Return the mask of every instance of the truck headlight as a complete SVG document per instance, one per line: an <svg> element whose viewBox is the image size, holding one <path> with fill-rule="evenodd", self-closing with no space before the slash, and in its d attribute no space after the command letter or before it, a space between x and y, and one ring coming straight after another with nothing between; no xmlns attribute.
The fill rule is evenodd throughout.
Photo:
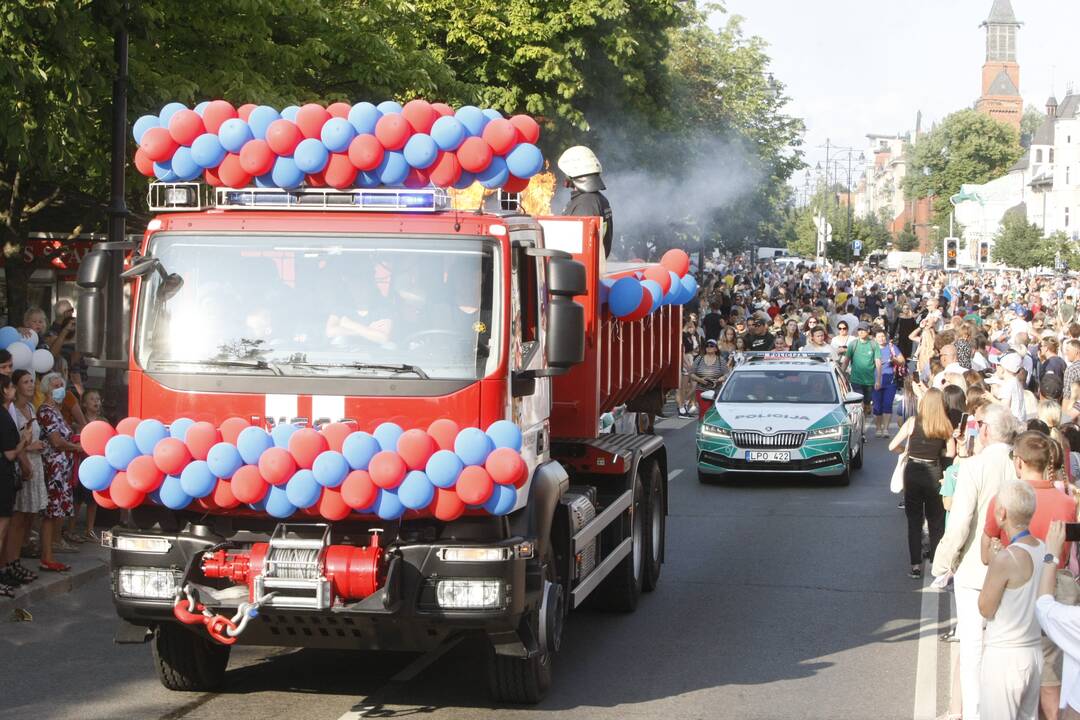
<svg viewBox="0 0 1080 720"><path fill-rule="evenodd" d="M120 567L117 576L117 594L124 597L157 599L166 600L172 599L176 592L176 575L171 569L159 568Z"/></svg>
<svg viewBox="0 0 1080 720"><path fill-rule="evenodd" d="M471 609L496 609L504 606L503 581L495 579L448 579L436 581L436 601L441 608L466 610Z"/></svg>
<svg viewBox="0 0 1080 720"><path fill-rule="evenodd" d="M813 430L808 430L807 435L807 439L842 439L843 433L843 428L839 425Z"/></svg>
<svg viewBox="0 0 1080 720"><path fill-rule="evenodd" d="M491 562L504 561L511 558L513 551L508 547L498 548L470 547L442 547L437 552L438 557L445 562Z"/></svg>
<svg viewBox="0 0 1080 720"><path fill-rule="evenodd" d="M108 531L102 533L102 546L123 551L159 554L168 553L172 546L171 540L163 537L128 535L118 535Z"/></svg>
<svg viewBox="0 0 1080 720"><path fill-rule="evenodd" d="M730 429L722 428L718 426L709 424L702 424L702 435L715 438L731 438L731 433Z"/></svg>

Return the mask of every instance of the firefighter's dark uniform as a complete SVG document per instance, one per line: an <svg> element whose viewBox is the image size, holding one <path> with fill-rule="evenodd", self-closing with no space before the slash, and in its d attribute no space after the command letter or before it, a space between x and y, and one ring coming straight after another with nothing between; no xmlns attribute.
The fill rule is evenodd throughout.
<svg viewBox="0 0 1080 720"><path fill-rule="evenodd" d="M613 236L612 213L610 204L606 197L598 191L588 192L582 191L576 188L572 189L570 199L563 212L563 216L595 216L603 218L601 230L606 258L610 253Z"/></svg>

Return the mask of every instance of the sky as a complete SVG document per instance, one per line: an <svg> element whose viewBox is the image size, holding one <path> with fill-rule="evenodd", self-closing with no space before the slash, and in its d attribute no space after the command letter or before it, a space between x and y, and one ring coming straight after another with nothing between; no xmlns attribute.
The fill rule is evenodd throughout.
<svg viewBox="0 0 1080 720"><path fill-rule="evenodd" d="M810 166L824 159L826 138L836 145L867 149L867 133L892 134L914 130L918 110L923 111L923 129L953 111L972 106L981 91L981 67L985 59L985 31L978 25L988 17L993 0L724 0L728 13L743 16L745 31L768 41L774 75L786 84L792 114L804 118L807 128L804 150ZM1060 102L1070 81L1080 94L1080 53L1076 50L1080 27L1080 3L1076 0L1011 0L1017 19L1023 23L1019 35L1020 91L1027 103L1042 109L1052 91Z"/></svg>

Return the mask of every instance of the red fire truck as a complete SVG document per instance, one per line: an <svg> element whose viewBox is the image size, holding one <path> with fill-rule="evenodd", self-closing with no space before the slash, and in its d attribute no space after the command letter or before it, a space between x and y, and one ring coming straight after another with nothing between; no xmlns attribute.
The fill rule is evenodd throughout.
<svg viewBox="0 0 1080 720"><path fill-rule="evenodd" d="M439 190L228 189L156 182L151 188L152 218L132 265L123 273L125 247L100 246L80 266L79 345L102 365L122 362L129 372L130 416L170 422L181 416L216 424L237 415L266 430L284 424L314 427L343 420L366 432L389 420L405 428L425 428L440 418L478 429L506 419L521 429L528 474L511 512L499 517L474 508L449 523L418 511L389 522L361 512L333 522L301 512L283 520L244 505L228 511L201 505L177 511L151 502L133 508L108 535L119 642L150 642L161 683L173 690L206 690L223 682L231 644L434 651L468 633L487 636L492 695L502 702L537 703L548 689L566 614L586 602L617 611L634 611L641 592L656 588L664 555L668 460L660 436L602 432L601 416L617 407L651 407L678 383L681 310L669 305L631 323L614 318L603 303L604 282L645 269L640 265L605 263L596 218L545 218L451 210ZM113 298L124 281L132 282L130 323L120 344Z"/></svg>

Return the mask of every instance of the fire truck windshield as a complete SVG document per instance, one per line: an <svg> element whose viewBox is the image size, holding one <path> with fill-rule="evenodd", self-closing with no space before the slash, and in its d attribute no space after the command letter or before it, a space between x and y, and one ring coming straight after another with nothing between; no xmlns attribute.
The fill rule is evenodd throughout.
<svg viewBox="0 0 1080 720"><path fill-rule="evenodd" d="M496 368L499 343L492 342L493 324L500 321L495 305L497 244L484 239L421 236L313 235L220 235L163 233L153 236L147 251L184 280L179 289L163 287L157 273L144 278L139 298L136 361L149 372L340 377L392 377L426 379L480 379Z"/></svg>

